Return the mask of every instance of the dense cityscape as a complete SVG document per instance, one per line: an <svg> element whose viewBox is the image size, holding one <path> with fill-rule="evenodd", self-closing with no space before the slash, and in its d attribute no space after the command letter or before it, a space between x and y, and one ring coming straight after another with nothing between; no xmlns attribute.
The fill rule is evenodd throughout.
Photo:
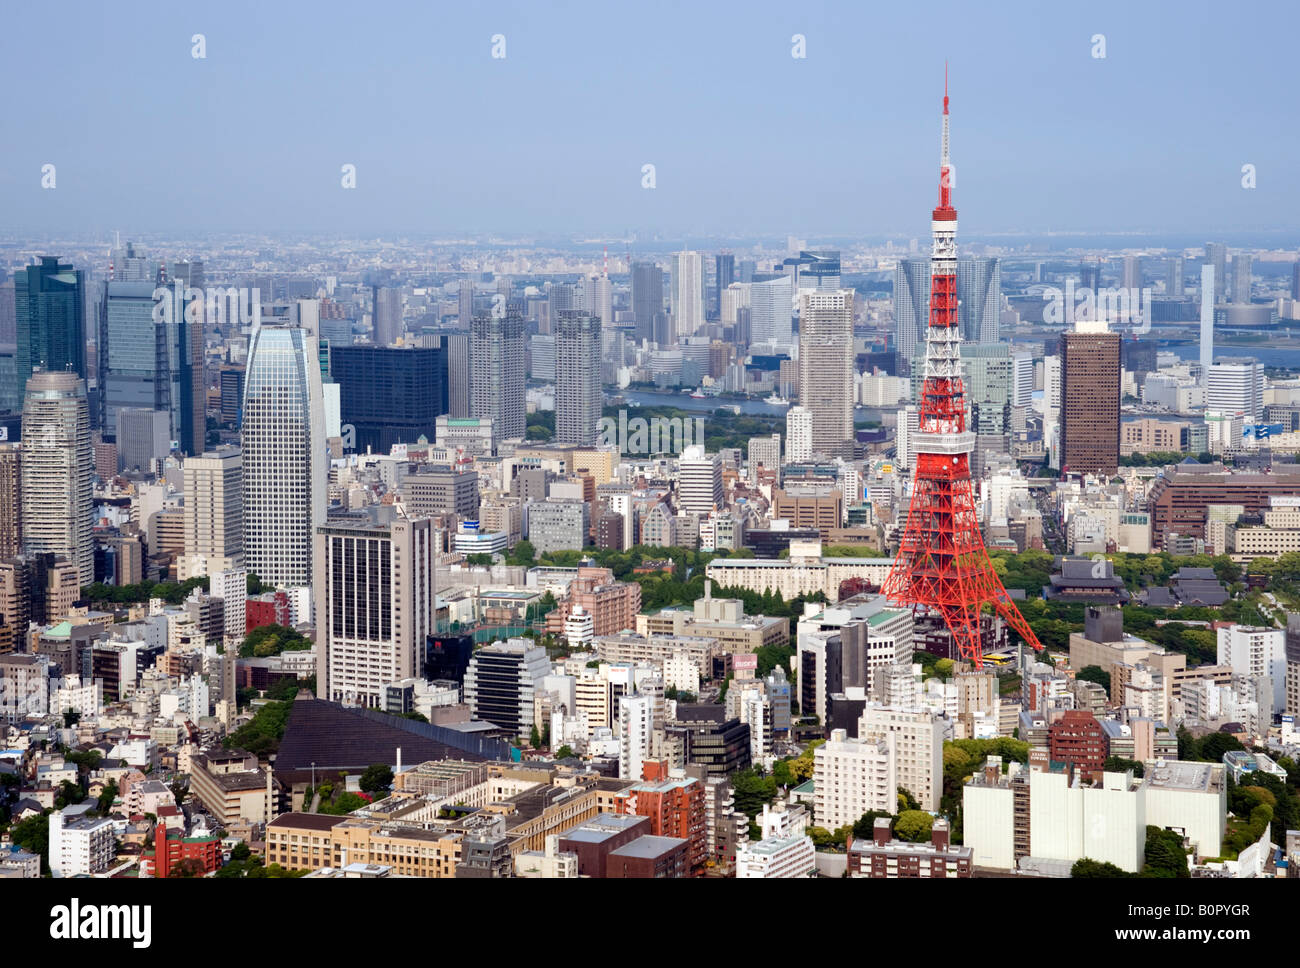
<svg viewBox="0 0 1300 968"><path fill-rule="evenodd" d="M685 237L668 233L360 237L213 233L0 231L0 879L724 878L1261 880L1300 876L1300 244L1269 232L1141 237L963 234L958 225L962 90L933 70L934 183L914 199L915 231L903 237ZM52 937L101 937L81 924L75 897Z"/></svg>

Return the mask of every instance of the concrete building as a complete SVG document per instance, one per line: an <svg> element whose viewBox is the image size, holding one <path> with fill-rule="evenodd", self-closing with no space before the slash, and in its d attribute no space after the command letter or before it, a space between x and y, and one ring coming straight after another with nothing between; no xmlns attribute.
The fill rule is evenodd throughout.
<svg viewBox="0 0 1300 968"><path fill-rule="evenodd" d="M23 407L21 478L21 521L23 553L61 555L76 567L82 587L94 581L94 548L92 534L92 492L94 467L91 447L89 415L85 383L70 372L37 372L27 381Z"/></svg>
<svg viewBox="0 0 1300 968"><path fill-rule="evenodd" d="M191 574L207 574L242 567L244 532L242 490L242 455L238 448L231 447L187 458L183 465L185 500L185 555L201 562L202 571L191 570Z"/></svg>
<svg viewBox="0 0 1300 968"><path fill-rule="evenodd" d="M923 810L938 812L943 783L943 741L945 728L943 718L930 710L920 708L908 709L868 703L863 710L858 729L859 737L867 740L888 735L894 738L894 755L897 784L908 791Z"/></svg>
<svg viewBox="0 0 1300 968"><path fill-rule="evenodd" d="M811 448L813 453L852 459L854 435L853 414L854 407L853 290L801 290L799 294L800 316L800 353L799 394L800 406L811 413Z"/></svg>
<svg viewBox="0 0 1300 968"><path fill-rule="evenodd" d="M54 878L89 876L105 873L111 865L114 855L115 836L113 820L105 817L96 818L84 817L73 819L66 816L63 810L55 810L48 817L49 869Z"/></svg>
<svg viewBox="0 0 1300 968"><path fill-rule="evenodd" d="M891 813L897 810L897 794L898 782L894 734L888 732L871 740L848 738L845 730L833 730L830 739L814 751L814 818L816 825L832 831L842 826L854 824L866 812L873 810Z"/></svg>
<svg viewBox="0 0 1300 968"><path fill-rule="evenodd" d="M533 645L531 640L521 638L495 642L476 651L471 658L464 680L464 698L475 719L485 720L510 731L513 736L528 736L534 722L534 696L544 677L551 672L545 649Z"/></svg>

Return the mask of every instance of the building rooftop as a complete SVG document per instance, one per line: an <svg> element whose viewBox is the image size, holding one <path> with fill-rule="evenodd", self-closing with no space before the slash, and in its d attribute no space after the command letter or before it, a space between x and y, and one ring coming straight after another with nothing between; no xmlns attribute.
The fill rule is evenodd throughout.
<svg viewBox="0 0 1300 968"><path fill-rule="evenodd" d="M285 828L306 829L324 831L331 829L345 819L343 816L319 814L299 813L280 814L268 824L268 828Z"/></svg>
<svg viewBox="0 0 1300 968"><path fill-rule="evenodd" d="M1146 778L1151 787L1172 790L1213 792L1218 790L1218 784L1222 782L1221 775L1215 783L1215 764L1183 761L1173 761L1163 760L1158 762L1146 771Z"/></svg>
<svg viewBox="0 0 1300 968"><path fill-rule="evenodd" d="M689 842L684 839L649 835L638 838L625 845L610 852L610 856L643 858L652 859L663 855Z"/></svg>

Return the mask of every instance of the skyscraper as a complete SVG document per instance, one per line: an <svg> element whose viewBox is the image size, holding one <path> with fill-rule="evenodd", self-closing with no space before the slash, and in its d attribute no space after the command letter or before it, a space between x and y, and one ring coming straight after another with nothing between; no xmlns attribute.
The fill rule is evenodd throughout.
<svg viewBox="0 0 1300 968"><path fill-rule="evenodd" d="M1218 411L1227 416L1241 415L1244 426L1249 427L1259 423L1263 408L1263 367L1257 359L1238 357L1226 357L1215 360L1210 366L1206 378L1206 411Z"/></svg>
<svg viewBox="0 0 1300 968"><path fill-rule="evenodd" d="M182 288L158 287L149 281L105 282L98 308L98 344L97 362L100 412L99 425L105 437L113 441L119 437L118 415L122 409L135 408L165 412L168 416L168 435L186 455L203 451L206 437L206 382L203 370L202 320L197 304L189 311Z"/></svg>
<svg viewBox="0 0 1300 968"><path fill-rule="evenodd" d="M788 275L775 279L751 284L749 288L751 316L751 345L764 345L787 346L793 341L792 314L792 280Z"/></svg>
<svg viewBox="0 0 1300 968"><path fill-rule="evenodd" d="M1170 257L1167 261L1166 296L1172 299L1182 299L1184 292L1184 269L1185 259L1180 255Z"/></svg>
<svg viewBox="0 0 1300 968"><path fill-rule="evenodd" d="M518 440L525 436L525 378L523 320L518 310L511 305L503 316L480 314L474 318L470 344L471 358L471 418L489 417L495 419L497 440Z"/></svg>
<svg viewBox="0 0 1300 968"><path fill-rule="evenodd" d="M1213 264L1208 262L1201 267L1200 318L1200 351L1199 358L1202 380L1206 378L1213 360L1214 346L1214 320L1217 271Z"/></svg>
<svg viewBox="0 0 1300 968"><path fill-rule="evenodd" d="M1123 258L1122 275L1122 288L1132 291L1142 289L1142 268L1140 256L1126 254Z"/></svg>
<svg viewBox="0 0 1300 968"><path fill-rule="evenodd" d="M854 408L853 290L800 290L800 353L799 394L800 406L811 412L812 420L811 446L814 453L852 459L854 443Z"/></svg>
<svg viewBox="0 0 1300 968"><path fill-rule="evenodd" d="M327 506L327 462L323 392L316 339L302 329L258 327L250 340L241 435L243 475L244 548L246 567L268 584L295 588L312 583L312 547L314 530L324 522Z"/></svg>
<svg viewBox="0 0 1300 968"><path fill-rule="evenodd" d="M786 416L786 462L797 463L807 461L812 454L812 413L801 405L789 407Z"/></svg>
<svg viewBox="0 0 1300 968"><path fill-rule="evenodd" d="M400 289L375 285L372 289L373 293L373 343L379 347L389 347L404 333L402 315L402 301Z"/></svg>
<svg viewBox="0 0 1300 968"><path fill-rule="evenodd" d="M674 322L674 333L679 340L683 337L694 335L703 325L705 320L704 305L704 286L702 257L699 252L686 250L672 255L671 282L671 310Z"/></svg>
<svg viewBox="0 0 1300 968"><path fill-rule="evenodd" d="M1118 467L1120 390L1119 334L1108 332L1104 321L1081 321L1075 332L1062 334L1060 341L1062 384L1061 426L1061 468L1075 472L1114 473Z"/></svg>
<svg viewBox="0 0 1300 968"><path fill-rule="evenodd" d="M444 349L436 347L358 345L332 348L330 370L333 379L339 386L341 423L354 427L354 450L363 454L368 448L377 453L388 453L395 443L416 444L422 435L431 442L435 436L437 417L448 412L447 367Z"/></svg>
<svg viewBox="0 0 1300 968"><path fill-rule="evenodd" d="M39 264L18 269L15 275L16 368L18 384L25 387L36 368L51 372L70 371L86 379L85 286L84 272L59 261L58 257L44 256Z"/></svg>
<svg viewBox="0 0 1300 968"><path fill-rule="evenodd" d="M613 325L612 295L610 281L606 274L591 275L586 281L586 310L595 317L602 326L609 327Z"/></svg>
<svg viewBox="0 0 1300 968"><path fill-rule="evenodd" d="M1227 260L1227 247L1225 243L1205 243L1205 262L1214 267L1214 303L1217 304L1225 301L1225 297L1227 278L1226 270Z"/></svg>
<svg viewBox="0 0 1300 968"><path fill-rule="evenodd" d="M444 333L440 334L440 341L445 353L447 373L447 414L454 418L469 418L471 409L471 378L470 333Z"/></svg>
<svg viewBox="0 0 1300 968"><path fill-rule="evenodd" d="M1292 273L1291 292L1292 299L1300 300L1300 261L1293 265Z"/></svg>
<svg viewBox="0 0 1300 968"><path fill-rule="evenodd" d="M655 317L663 313L663 272L658 266L647 262L637 262L632 265L632 306L635 318L637 340L654 340Z"/></svg>
<svg viewBox="0 0 1300 968"><path fill-rule="evenodd" d="M315 567L320 579L314 589L317 630L317 679L319 696L330 701L371 708L383 707L386 683L421 675L426 638L435 633L434 525L430 518L411 520L394 516L385 522L377 515L329 517L315 532Z"/></svg>
<svg viewBox="0 0 1300 968"><path fill-rule="evenodd" d="M1232 303L1247 304L1251 302L1251 287L1252 257L1250 253L1240 252L1233 257L1233 288Z"/></svg>
<svg viewBox="0 0 1300 968"><path fill-rule="evenodd" d="M589 312L567 310L561 312L556 322L555 345L555 407L555 438L556 442L594 446L599 438L599 425L603 400L600 372L602 324L600 318Z"/></svg>
<svg viewBox="0 0 1300 968"><path fill-rule="evenodd" d="M17 556L22 550L22 518L21 451L17 443L0 444L0 561Z"/></svg>
<svg viewBox="0 0 1300 968"><path fill-rule="evenodd" d="M242 568L244 535L242 454L237 447L223 447L214 451L187 458L183 465L185 507L185 555L203 558L201 575Z"/></svg>
<svg viewBox="0 0 1300 968"><path fill-rule="evenodd" d="M37 372L27 381L22 426L21 483L22 510L21 519L23 553L31 554L53 554L63 556L76 568L81 586L94 581L94 551L92 533L92 494L93 460L85 382L71 371Z"/></svg>
<svg viewBox="0 0 1300 968"><path fill-rule="evenodd" d="M458 294L458 328L464 330L470 330L473 316L474 304L474 286L473 281L467 278L460 280Z"/></svg>
<svg viewBox="0 0 1300 968"><path fill-rule="evenodd" d="M706 453L703 446L693 445L685 448L678 460L678 500L682 510L703 516L713 510L722 508L723 500L722 468L719 455Z"/></svg>
<svg viewBox="0 0 1300 968"><path fill-rule="evenodd" d="M997 258L980 257L957 260L958 323L963 342L998 343L1001 308L1000 263ZM929 259L903 259L898 262L895 273L894 303L896 327L896 347L901 359L910 363L924 346L929 317L931 263Z"/></svg>
<svg viewBox="0 0 1300 968"><path fill-rule="evenodd" d="M1015 407L1027 407L1031 405L1034 388L1034 379L1035 371L1034 360L1031 354L1022 352L1013 354L1012 361L1012 391L1011 404Z"/></svg>
<svg viewBox="0 0 1300 968"><path fill-rule="evenodd" d="M721 303L721 293L735 281L735 258L733 254L727 253L720 253L715 256L715 277L712 302L715 311L720 311Z"/></svg>

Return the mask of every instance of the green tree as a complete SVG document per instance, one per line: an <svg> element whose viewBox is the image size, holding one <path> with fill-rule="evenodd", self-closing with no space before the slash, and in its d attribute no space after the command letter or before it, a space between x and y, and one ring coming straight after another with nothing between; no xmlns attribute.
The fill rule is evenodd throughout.
<svg viewBox="0 0 1300 968"><path fill-rule="evenodd" d="M1110 673L1098 666L1094 665L1089 665L1080 670L1077 675L1077 679L1084 681L1092 682L1102 686L1109 694L1111 683L1111 678Z"/></svg>
<svg viewBox="0 0 1300 968"><path fill-rule="evenodd" d="M1074 863L1071 870L1071 876L1075 878L1130 878L1134 876L1109 862L1100 862L1086 858L1082 858Z"/></svg>
<svg viewBox="0 0 1300 968"><path fill-rule="evenodd" d="M901 840L911 842L923 842L929 839L934 819L930 814L920 810L904 810L899 815L894 825L895 836Z"/></svg>
<svg viewBox="0 0 1300 968"><path fill-rule="evenodd" d="M387 764L377 763L368 767L362 774L359 781L359 787L364 792L374 794L388 792L393 782L393 771Z"/></svg>
<svg viewBox="0 0 1300 968"><path fill-rule="evenodd" d="M1146 832L1145 861L1140 876L1146 878L1190 878L1186 853L1183 847L1181 838L1176 833L1148 824Z"/></svg>
<svg viewBox="0 0 1300 968"><path fill-rule="evenodd" d="M1118 756L1112 755L1105 760L1103 770L1110 772L1124 772L1127 770L1132 770L1135 777L1142 777L1144 774L1144 765L1139 761L1123 758Z"/></svg>
<svg viewBox="0 0 1300 968"><path fill-rule="evenodd" d="M899 786L897 792L897 798L900 814L905 811L916 811L920 810L920 806L910 792L901 786Z"/></svg>
<svg viewBox="0 0 1300 968"><path fill-rule="evenodd" d="M69 708L63 712L64 727L69 729L80 721L80 714L76 709Z"/></svg>
<svg viewBox="0 0 1300 968"><path fill-rule="evenodd" d="M106 814L111 810L113 803L117 796L119 791L117 784L114 780L110 780L104 787L97 800L96 808L101 814Z"/></svg>
<svg viewBox="0 0 1300 968"><path fill-rule="evenodd" d="M10 828L9 833L11 842L26 851L40 856L43 871L49 872L49 845L48 841L49 811L44 811L42 814L30 817L15 824Z"/></svg>
<svg viewBox="0 0 1300 968"><path fill-rule="evenodd" d="M274 624L260 626L246 635L240 647L239 654L243 658L275 656L287 651L300 651L312 648L313 643L306 636L294 629Z"/></svg>
<svg viewBox="0 0 1300 968"><path fill-rule="evenodd" d="M897 816L885 812L872 810L864 814L852 825L852 833L855 840L862 839L870 839L874 833L876 819L889 819L891 826L891 833Z"/></svg>
<svg viewBox="0 0 1300 968"><path fill-rule="evenodd" d="M541 734L535 722L530 729L530 745L535 749L540 749L542 745L542 741Z"/></svg>
<svg viewBox="0 0 1300 968"><path fill-rule="evenodd" d="M555 753L555 759L558 760L573 758L575 754L571 747L567 744L560 747Z"/></svg>
<svg viewBox="0 0 1300 968"><path fill-rule="evenodd" d="M777 783L774 775L761 773L758 769L752 767L734 772L730 779L733 789L735 809L753 818L760 814L764 804L769 804L775 799L777 791Z"/></svg>

